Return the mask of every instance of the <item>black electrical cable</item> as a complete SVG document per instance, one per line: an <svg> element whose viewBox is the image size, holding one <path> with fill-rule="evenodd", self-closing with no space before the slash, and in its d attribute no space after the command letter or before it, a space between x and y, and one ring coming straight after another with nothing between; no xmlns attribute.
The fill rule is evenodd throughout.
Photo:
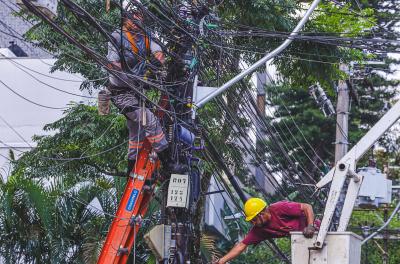
<svg viewBox="0 0 400 264"><path fill-rule="evenodd" d="M16 92L16 91L6 84L1 80L0 79L1 84L13 93L24 100L40 107L47 108L47 109L60 110L65 110L68 108L64 107L57 107L47 106L36 102L31 100Z"/></svg>
<svg viewBox="0 0 400 264"><path fill-rule="evenodd" d="M235 98L241 98L240 94L238 97ZM237 105L239 102L236 102Z"/></svg>

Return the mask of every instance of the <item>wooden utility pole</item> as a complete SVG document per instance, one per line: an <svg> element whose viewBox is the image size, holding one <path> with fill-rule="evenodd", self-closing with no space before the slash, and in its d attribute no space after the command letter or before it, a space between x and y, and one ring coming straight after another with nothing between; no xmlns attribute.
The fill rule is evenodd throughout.
<svg viewBox="0 0 400 264"><path fill-rule="evenodd" d="M350 99L349 90L347 85L346 80L340 80L338 86L338 95L336 111L337 115L336 129L335 156L335 164L347 153L348 149L348 122ZM347 72L348 68L346 64L340 64L340 70Z"/></svg>

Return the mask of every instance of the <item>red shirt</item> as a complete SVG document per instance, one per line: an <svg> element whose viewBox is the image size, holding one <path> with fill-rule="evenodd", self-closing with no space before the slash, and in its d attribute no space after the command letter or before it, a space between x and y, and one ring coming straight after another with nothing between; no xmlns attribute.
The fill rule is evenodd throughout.
<svg viewBox="0 0 400 264"><path fill-rule="evenodd" d="M271 216L270 220L265 225L261 227L253 226L242 242L247 245L257 244L269 238L278 238L288 236L291 231L302 231L306 226L306 218L301 208L301 204L299 203L287 201L280 201L269 206L268 209Z"/></svg>

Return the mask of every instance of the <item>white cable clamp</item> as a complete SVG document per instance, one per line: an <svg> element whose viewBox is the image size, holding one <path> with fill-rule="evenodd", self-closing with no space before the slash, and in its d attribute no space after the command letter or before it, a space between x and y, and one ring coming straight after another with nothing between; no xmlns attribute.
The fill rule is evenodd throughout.
<svg viewBox="0 0 400 264"><path fill-rule="evenodd" d="M145 177L141 175L131 172L129 176L134 179L137 179L141 181L144 181Z"/></svg>

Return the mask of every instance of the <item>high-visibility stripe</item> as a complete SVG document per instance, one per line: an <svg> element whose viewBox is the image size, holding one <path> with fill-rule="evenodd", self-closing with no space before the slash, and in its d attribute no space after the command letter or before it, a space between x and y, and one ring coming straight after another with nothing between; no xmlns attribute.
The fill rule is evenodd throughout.
<svg viewBox="0 0 400 264"><path fill-rule="evenodd" d="M137 145L139 146L129 146L129 149L134 149L132 148L136 149L144 147L141 145Z"/></svg>
<svg viewBox="0 0 400 264"><path fill-rule="evenodd" d="M149 136L146 138L151 139L158 138L164 136L164 134L162 131L160 134L153 136Z"/></svg>
<svg viewBox="0 0 400 264"><path fill-rule="evenodd" d="M145 39L145 44L146 52L146 56L148 56L149 58L150 54L150 40L148 36L147 35L146 33L144 37Z"/></svg>
<svg viewBox="0 0 400 264"><path fill-rule="evenodd" d="M141 146L143 146L143 144L129 144L130 147Z"/></svg>
<svg viewBox="0 0 400 264"><path fill-rule="evenodd" d="M148 139L150 142L162 139L164 136L163 134L162 136L155 138L148 138Z"/></svg>
<svg viewBox="0 0 400 264"><path fill-rule="evenodd" d="M133 37L132 35L127 28L124 27L124 30L130 44L133 52L137 55L139 50L136 44L136 42Z"/></svg>
<svg viewBox="0 0 400 264"><path fill-rule="evenodd" d="M142 146L129 146L129 149L141 149L144 147Z"/></svg>
<svg viewBox="0 0 400 264"><path fill-rule="evenodd" d="M159 134L154 136L148 137L146 138L152 143L160 142L164 137L164 133L162 132Z"/></svg>
<svg viewBox="0 0 400 264"><path fill-rule="evenodd" d="M149 140L151 143L157 143L161 141L164 137L160 137L162 138Z"/></svg>
<svg viewBox="0 0 400 264"><path fill-rule="evenodd" d="M129 141L129 148L141 148L143 145L143 141L138 142L134 141Z"/></svg>
<svg viewBox="0 0 400 264"><path fill-rule="evenodd" d="M129 149L140 149L144 146L142 145L131 145L130 144Z"/></svg>
<svg viewBox="0 0 400 264"><path fill-rule="evenodd" d="M131 143L128 145L133 146L139 146L140 144L140 146L144 144L142 143Z"/></svg>
<svg viewBox="0 0 400 264"><path fill-rule="evenodd" d="M145 142L143 141L129 140L129 144L142 144Z"/></svg>

